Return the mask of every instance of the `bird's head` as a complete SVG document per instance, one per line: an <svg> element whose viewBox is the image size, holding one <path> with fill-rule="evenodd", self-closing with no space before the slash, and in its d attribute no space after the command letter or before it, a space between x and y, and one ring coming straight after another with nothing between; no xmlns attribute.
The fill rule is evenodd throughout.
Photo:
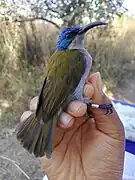
<svg viewBox="0 0 135 180"><path fill-rule="evenodd" d="M91 23L83 27L75 26L68 27L64 29L61 30L58 41L57 46L57 47L59 51L69 49L70 46L70 49L75 49L75 48L83 45L84 37L85 33L92 28L96 27L97 26L103 25L107 25L107 23L101 22L93 22L95 23Z"/></svg>

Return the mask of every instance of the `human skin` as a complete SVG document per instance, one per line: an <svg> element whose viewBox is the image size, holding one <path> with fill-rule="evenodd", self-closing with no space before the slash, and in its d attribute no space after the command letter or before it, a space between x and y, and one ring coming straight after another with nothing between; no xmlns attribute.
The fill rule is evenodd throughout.
<svg viewBox="0 0 135 180"><path fill-rule="evenodd" d="M91 111L93 118L89 118L86 116L87 108L86 104L82 103L78 101L72 101L68 106L65 112L62 113L59 118L55 133L54 144L54 149L51 160L44 157L40 158L41 163L41 167L50 180L122 180L123 169L124 165L125 139L124 129L119 117L114 108L113 109L113 114L105 115L103 110L95 109L88 109L88 111ZM95 103L100 104L110 103L109 98L104 94L102 90L100 73L95 73L89 77L84 89L84 95L92 99ZM25 112L21 118L23 121L27 117L30 112ZM37 103L33 102L33 106Z"/></svg>

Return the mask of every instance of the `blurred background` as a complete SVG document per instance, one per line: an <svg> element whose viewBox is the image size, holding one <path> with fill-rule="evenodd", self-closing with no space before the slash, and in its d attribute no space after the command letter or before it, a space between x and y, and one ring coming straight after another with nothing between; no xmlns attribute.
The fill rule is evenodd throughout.
<svg viewBox="0 0 135 180"><path fill-rule="evenodd" d="M19 146L14 136L14 129L23 111L28 110L30 100L39 93L44 76L44 69L48 59L55 52L58 34L60 29L72 25L84 25L90 22L97 21L104 21L109 23L108 28L96 28L87 33L85 46L93 58L93 65L92 72L100 71L103 81L103 90L112 98L133 103L135 103L135 21L135 17L134 0L52 0L0 0L0 140L0 155L10 157L10 156L20 164L33 179L39 179L42 177L38 162L33 157L32 161L29 154ZM23 174L7 163L1 157L0 162L0 179L27 179ZM7 168L10 169L8 173Z"/></svg>

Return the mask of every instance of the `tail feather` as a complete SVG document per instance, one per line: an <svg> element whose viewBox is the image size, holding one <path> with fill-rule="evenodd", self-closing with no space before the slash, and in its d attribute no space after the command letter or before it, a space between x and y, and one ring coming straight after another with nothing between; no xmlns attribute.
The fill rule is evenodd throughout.
<svg viewBox="0 0 135 180"><path fill-rule="evenodd" d="M19 139L21 136L25 136L24 132L23 132L27 126L28 127L30 126L28 125L32 122L31 121L25 120L25 121L19 124L19 126L17 126L18 136ZM33 113L29 118L29 119L32 118L33 118ZM23 127L22 125L23 123ZM28 129L27 128L27 130L28 130Z"/></svg>
<svg viewBox="0 0 135 180"><path fill-rule="evenodd" d="M17 137L20 141L24 148L28 149L29 152L32 153L31 149L32 145L35 141L36 137L34 137L34 133L35 135L36 133L35 131L39 132L36 130L38 127L37 125L36 127L36 122L37 120L33 117L35 116L32 116L30 117L25 121L27 122L22 123L20 125L20 131L18 131ZM28 123L27 123L28 120L30 122Z"/></svg>
<svg viewBox="0 0 135 180"><path fill-rule="evenodd" d="M43 133L43 138L42 143L41 151L45 152L46 139L44 137L45 137ZM46 132L42 132L44 133Z"/></svg>
<svg viewBox="0 0 135 180"><path fill-rule="evenodd" d="M53 143L50 142L53 142L54 132L54 128L56 125L56 121L54 120L50 123L52 123L50 129L49 129L47 137L49 138L46 138L45 146L46 156L48 159L52 156L51 155L53 148Z"/></svg>
<svg viewBox="0 0 135 180"><path fill-rule="evenodd" d="M37 141L35 145L34 152L35 156L38 156L38 152L40 151L40 154L43 155L44 155L44 151L43 153L41 147L42 149L42 139L43 141L42 130L39 135L39 141Z"/></svg>
<svg viewBox="0 0 135 180"><path fill-rule="evenodd" d="M35 116L35 114L30 115L25 121L20 123L20 124L17 128L17 138L25 149L26 149L31 153L35 153L33 154L37 157L41 157L45 155L49 158L51 155L53 148L53 141L54 129L56 124L57 118L56 116L54 117L49 121L45 124L40 123L40 119L39 121Z"/></svg>
<svg viewBox="0 0 135 180"><path fill-rule="evenodd" d="M41 130L39 135L39 139L36 143L35 145L34 152L35 156L38 157L38 153L40 152L41 156L43 156L45 152L43 146L42 148L43 144L44 140L45 141L44 137L45 139L46 135L44 135L44 131L42 130ZM42 128L43 128L43 127L42 126Z"/></svg>
<svg viewBox="0 0 135 180"><path fill-rule="evenodd" d="M52 140L53 134L54 133L53 130L53 120L52 123L51 128L50 128L48 133L47 136L49 138L46 138L45 145L45 149L47 158L49 159L51 155L53 148L53 144L50 142L54 141Z"/></svg>
<svg viewBox="0 0 135 180"><path fill-rule="evenodd" d="M32 132L28 141L29 143L29 149L31 153L34 152L35 147L36 143L40 140L40 135L42 127L41 127L39 123L35 124L35 127L33 128L33 132Z"/></svg>

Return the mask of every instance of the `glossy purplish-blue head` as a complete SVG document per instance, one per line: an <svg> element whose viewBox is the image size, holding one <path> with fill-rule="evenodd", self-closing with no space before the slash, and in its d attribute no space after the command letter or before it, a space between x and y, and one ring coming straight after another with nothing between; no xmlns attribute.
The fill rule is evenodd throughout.
<svg viewBox="0 0 135 180"><path fill-rule="evenodd" d="M79 32L81 29L80 27L76 26L73 26L66 28L62 30L61 30L58 41L57 46L58 46L58 50L66 50L70 44Z"/></svg>
<svg viewBox="0 0 135 180"><path fill-rule="evenodd" d="M102 25L107 25L107 23L101 22L96 22L89 24L83 27L73 26L66 28L61 30L60 33L57 45L58 52L59 51L68 49L69 46L76 36L79 35L85 34L88 30L94 27Z"/></svg>

